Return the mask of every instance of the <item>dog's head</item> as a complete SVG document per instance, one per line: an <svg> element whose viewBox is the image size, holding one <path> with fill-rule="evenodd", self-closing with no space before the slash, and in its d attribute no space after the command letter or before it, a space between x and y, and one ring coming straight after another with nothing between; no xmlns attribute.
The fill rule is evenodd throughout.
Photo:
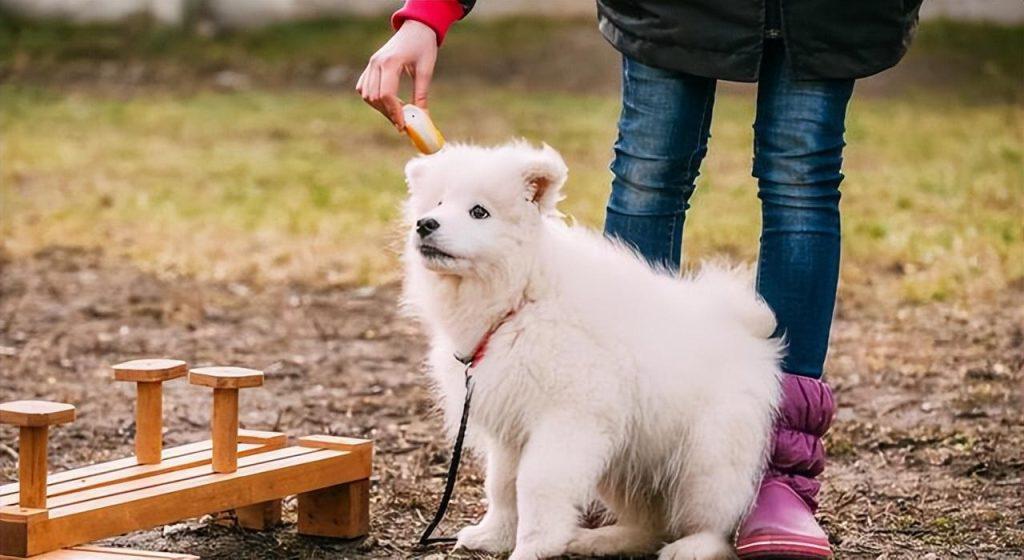
<svg viewBox="0 0 1024 560"><path fill-rule="evenodd" d="M545 218L557 216L556 204L561 198L560 189L567 176L567 168L561 156L549 146L535 148L522 141L491 148L463 145L450 145L433 155L414 158L405 168L410 194L406 207L406 219L410 230L407 243L407 258L420 261L427 269L444 274L465 275L513 265L530 252Z"/></svg>

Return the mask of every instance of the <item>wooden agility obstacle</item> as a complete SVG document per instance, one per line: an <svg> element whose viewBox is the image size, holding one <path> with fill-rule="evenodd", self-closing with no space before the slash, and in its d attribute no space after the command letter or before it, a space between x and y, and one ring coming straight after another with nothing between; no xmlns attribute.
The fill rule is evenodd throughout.
<svg viewBox="0 0 1024 560"><path fill-rule="evenodd" d="M241 527L263 531L281 521L281 499L294 494L298 497L298 533L323 537L354 538L368 534L369 480L373 450L370 440L319 435L298 438L291 446L285 433L238 430L238 390L263 385L263 372L235 367L188 368L184 362L173 360L137 360L113 366L115 380L137 383L135 456L47 475L46 448L49 427L73 421L76 413L72 405L40 401L17 401L0 404L0 423L19 426L19 481L0 486L0 559L36 557L40 560L86 560L144 558L185 558L189 556L83 547L91 541L232 509ZM187 375L191 384L213 389L212 439L165 449L162 444L162 384Z"/></svg>

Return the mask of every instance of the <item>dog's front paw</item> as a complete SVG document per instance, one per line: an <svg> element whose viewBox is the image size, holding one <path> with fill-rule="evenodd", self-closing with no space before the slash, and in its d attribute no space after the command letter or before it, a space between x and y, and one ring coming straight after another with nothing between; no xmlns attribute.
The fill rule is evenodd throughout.
<svg viewBox="0 0 1024 560"><path fill-rule="evenodd" d="M509 557L508 560L541 560L550 556L551 555L546 555L535 549L521 546L518 546Z"/></svg>
<svg viewBox="0 0 1024 560"><path fill-rule="evenodd" d="M521 539L507 560L543 560L541 559L560 557L565 555L570 552L565 544L547 543L534 543L524 544Z"/></svg>
<svg viewBox="0 0 1024 560"><path fill-rule="evenodd" d="M509 525L484 521L479 524L465 527L458 532L456 547L492 553L500 553L512 550L515 542L515 528Z"/></svg>
<svg viewBox="0 0 1024 560"><path fill-rule="evenodd" d="M736 555L726 539L718 535L704 532L691 535L664 546L659 553L658 560L736 560Z"/></svg>

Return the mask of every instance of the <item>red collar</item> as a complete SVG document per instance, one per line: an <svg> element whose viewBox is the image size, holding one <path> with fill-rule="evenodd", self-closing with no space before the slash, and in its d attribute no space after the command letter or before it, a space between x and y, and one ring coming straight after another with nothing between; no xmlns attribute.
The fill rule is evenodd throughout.
<svg viewBox="0 0 1024 560"><path fill-rule="evenodd" d="M522 303L506 312L483 336L476 345L473 351L468 358L463 357L456 354L455 359L467 366L467 369L477 366L486 353L487 347L493 335L525 305L525 301Z"/></svg>

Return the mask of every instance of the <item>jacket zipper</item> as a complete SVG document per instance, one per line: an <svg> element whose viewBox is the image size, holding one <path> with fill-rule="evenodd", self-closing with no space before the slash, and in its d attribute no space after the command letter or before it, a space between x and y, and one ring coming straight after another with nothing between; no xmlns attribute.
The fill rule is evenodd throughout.
<svg viewBox="0 0 1024 560"><path fill-rule="evenodd" d="M782 37L781 26L781 0L766 0L765 5L765 38L770 39L778 39Z"/></svg>

